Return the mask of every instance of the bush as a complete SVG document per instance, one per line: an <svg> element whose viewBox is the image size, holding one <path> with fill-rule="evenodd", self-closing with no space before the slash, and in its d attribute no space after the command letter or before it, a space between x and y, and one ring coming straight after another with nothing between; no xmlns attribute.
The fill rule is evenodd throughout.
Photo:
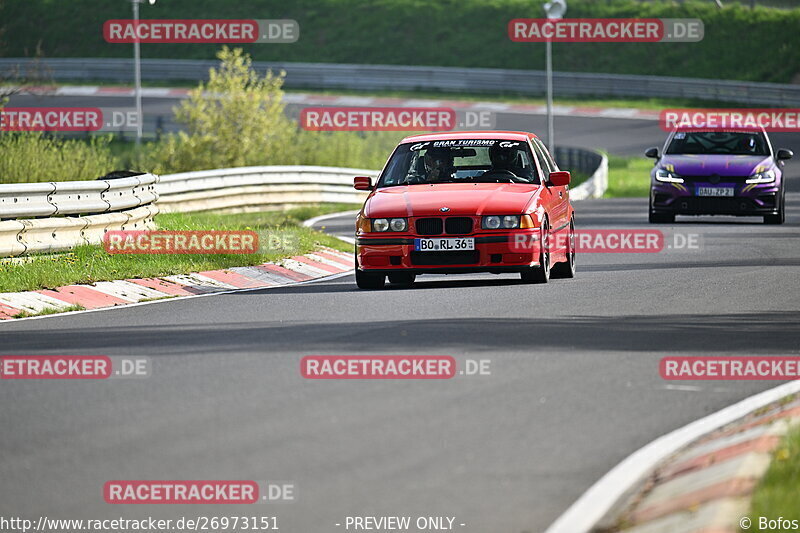
<svg viewBox="0 0 800 533"><path fill-rule="evenodd" d="M219 68L211 70L208 84L200 84L176 110L176 120L186 125L188 131L168 136L159 144L150 144L136 160L137 167L161 174L206 169L261 165L312 165L365 167L372 169L381 168L388 155L403 134L391 133L313 132L298 129L297 123L286 116L282 87L284 73L259 75L252 68L250 57L239 49L225 48L217 54L221 62Z"/></svg>
<svg viewBox="0 0 800 533"><path fill-rule="evenodd" d="M0 133L0 183L23 183L95 179L115 169L116 162L109 147L110 137L94 137L90 140L67 140L47 137L40 133Z"/></svg>
<svg viewBox="0 0 800 533"><path fill-rule="evenodd" d="M186 125L188 131L169 136L151 155L157 163L156 171L170 172L216 168L247 166L257 162L278 160L294 140L296 125L285 115L282 89L283 73L276 75L270 72L261 77L251 67L251 59L239 49L224 47L218 54L221 63L219 68L211 70L208 84L201 83L176 110L176 120Z"/></svg>

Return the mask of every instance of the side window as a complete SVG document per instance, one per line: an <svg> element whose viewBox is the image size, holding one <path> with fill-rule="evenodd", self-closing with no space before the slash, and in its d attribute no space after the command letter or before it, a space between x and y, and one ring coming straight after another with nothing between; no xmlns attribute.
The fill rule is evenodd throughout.
<svg viewBox="0 0 800 533"><path fill-rule="evenodd" d="M551 155L548 151L543 144L540 139L536 138L534 141L534 145L538 147L548 166L551 172L554 171L558 171L559 169Z"/></svg>
<svg viewBox="0 0 800 533"><path fill-rule="evenodd" d="M534 150L540 166L545 177L545 182L548 178L547 177L553 169L548 158L543 154L542 150L537 141L537 139L534 139L532 145L533 143Z"/></svg>

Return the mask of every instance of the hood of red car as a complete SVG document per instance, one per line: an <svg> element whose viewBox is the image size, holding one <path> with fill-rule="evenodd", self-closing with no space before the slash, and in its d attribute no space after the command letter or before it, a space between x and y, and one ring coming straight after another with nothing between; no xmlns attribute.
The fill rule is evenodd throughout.
<svg viewBox="0 0 800 533"><path fill-rule="evenodd" d="M524 214L538 189L538 185L510 183L442 183L387 187L379 189L371 195L365 206L365 215L370 218L454 215ZM442 208L450 209L442 212Z"/></svg>

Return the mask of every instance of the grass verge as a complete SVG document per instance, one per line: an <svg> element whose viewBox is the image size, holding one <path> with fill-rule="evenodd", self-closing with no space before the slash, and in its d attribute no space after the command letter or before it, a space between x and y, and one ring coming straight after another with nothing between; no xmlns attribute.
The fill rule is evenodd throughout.
<svg viewBox="0 0 800 533"><path fill-rule="evenodd" d="M642 157L625 157L608 155L609 167L609 174L608 189L603 197L610 198L633 197L645 197L649 196L650 178L650 171L653 165L653 161Z"/></svg>
<svg viewBox="0 0 800 533"><path fill-rule="evenodd" d="M354 204L326 204L279 211L233 214L196 213L192 214L161 214L155 219L159 229L174 230L253 230L260 234L261 250L255 254L208 254L190 255L186 254L110 255L101 246L91 245L80 246L67 253L53 254L22 263L8 262L0 263L0 292L15 292L59 287L64 285L121 279L164 276L258 264L310 252L320 245L351 252L351 246L336 238L302 226L301 222L316 215L360 208Z"/></svg>
<svg viewBox="0 0 800 533"><path fill-rule="evenodd" d="M766 474L759 484L752 498L750 516L753 526L757 526L761 517L776 519L781 516L783 520L800 520L800 495L797 488L800 483L800 426L785 436L781 443L773 453L772 462Z"/></svg>
<svg viewBox="0 0 800 533"><path fill-rule="evenodd" d="M76 304L64 308L60 308L48 307L43 309L37 313L31 313L24 311L17 314L12 317L14 318L27 318L37 316L43 316L63 313L77 311L81 311L86 309L83 306Z"/></svg>

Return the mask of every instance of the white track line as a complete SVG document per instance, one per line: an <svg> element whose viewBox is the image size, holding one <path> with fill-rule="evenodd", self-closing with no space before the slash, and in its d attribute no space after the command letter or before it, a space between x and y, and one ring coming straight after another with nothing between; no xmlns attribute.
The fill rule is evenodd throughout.
<svg viewBox="0 0 800 533"><path fill-rule="evenodd" d="M735 421L758 409L775 402L788 395L800 392L800 379L776 387L745 399L735 404L671 432L655 440L632 454L616 466L593 485L548 528L545 533L584 533L590 531L634 485L650 473L654 466L683 447L695 441L706 434Z"/></svg>
<svg viewBox="0 0 800 533"><path fill-rule="evenodd" d="M317 216L307 220L301 224L305 227L311 227L316 224L323 221L330 219L337 218L341 216L348 215L355 215L359 213L359 210L354 210L350 211L347 211Z"/></svg>

